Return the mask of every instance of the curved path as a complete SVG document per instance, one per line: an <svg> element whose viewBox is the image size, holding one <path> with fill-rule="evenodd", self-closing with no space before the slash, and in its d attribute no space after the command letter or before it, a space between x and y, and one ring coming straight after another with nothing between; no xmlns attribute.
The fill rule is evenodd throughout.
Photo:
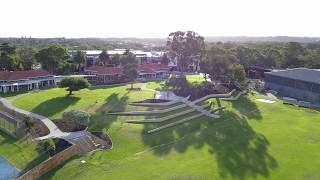
<svg viewBox="0 0 320 180"><path fill-rule="evenodd" d="M12 102L4 98L0 97L0 101L7 108L17 112L31 117L35 119L37 119L44 123L45 126L49 129L49 133L48 135L36 138L36 140L41 140L49 138L62 138L66 140L68 140L80 137L85 135L86 133L85 131L71 132L63 132L48 118L44 116L34 113L26 111L22 109L18 108L13 105L12 106Z"/></svg>

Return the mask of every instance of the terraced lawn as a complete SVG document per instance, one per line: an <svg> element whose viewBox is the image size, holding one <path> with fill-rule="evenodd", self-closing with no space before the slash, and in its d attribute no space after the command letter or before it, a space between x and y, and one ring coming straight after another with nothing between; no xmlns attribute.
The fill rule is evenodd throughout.
<svg viewBox="0 0 320 180"><path fill-rule="evenodd" d="M59 118L63 112L73 109L80 109L88 111L92 114L89 130L100 130L105 128L113 139L114 147L111 151L99 151L83 157L75 158L59 168L46 175L42 179L157 179L302 179L320 179L320 111L312 110L286 105L279 101L273 104L269 104L254 101L261 95L251 95L247 98L243 97L237 102L221 102L227 107L221 119L211 119L204 117L191 121L187 123L152 134L145 133L155 127L151 125L129 124L124 121L128 119L146 119L151 117L140 117L107 115L106 112L141 110L146 110L142 107L127 106L126 102L141 100L153 97L154 92L150 91L134 92L126 92L126 86L120 86L106 88L81 90L72 97L65 97L66 92L61 89L50 89L19 97L13 102L16 106L54 118ZM151 88L156 88L158 84L151 84ZM87 162L82 165L81 160L85 160ZM144 84L136 84L137 87Z"/></svg>
<svg viewBox="0 0 320 180"><path fill-rule="evenodd" d="M30 141L30 142L19 140L17 140L1 132L0 133L0 156L2 157L11 164L17 168L21 170L30 168L36 165L44 160L48 158L47 154L40 151L35 143Z"/></svg>

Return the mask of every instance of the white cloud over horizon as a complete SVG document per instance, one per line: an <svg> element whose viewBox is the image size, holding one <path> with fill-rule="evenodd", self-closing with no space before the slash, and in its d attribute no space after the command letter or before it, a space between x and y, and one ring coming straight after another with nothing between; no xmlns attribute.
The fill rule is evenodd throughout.
<svg viewBox="0 0 320 180"><path fill-rule="evenodd" d="M19 37L23 36L42 37L67 37L71 38L84 37L161 37L165 38L170 32L178 30L193 30L204 36L303 36L320 37L320 25L318 19L320 16L320 1L314 0L211 0L102 0L0 0L0 37Z"/></svg>

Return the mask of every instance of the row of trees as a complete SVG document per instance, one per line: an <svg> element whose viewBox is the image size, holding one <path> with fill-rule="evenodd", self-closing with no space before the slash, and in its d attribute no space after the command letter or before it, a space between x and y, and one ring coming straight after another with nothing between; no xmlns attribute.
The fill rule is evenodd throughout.
<svg viewBox="0 0 320 180"><path fill-rule="evenodd" d="M37 68L41 65L42 68L51 72L55 74L57 73L66 74L72 72L77 66L67 61L69 57L68 53L66 49L58 45L53 45L47 48L42 49L38 51L36 49L28 47L18 48L18 49L12 46L11 47L8 43L4 43L0 45L0 70L10 71L21 70L29 70Z"/></svg>
<svg viewBox="0 0 320 180"><path fill-rule="evenodd" d="M214 82L233 84L245 85L245 73L243 65L241 65L240 60L231 52L223 48L218 46L213 46L207 49L205 46L204 38L195 32L189 31L186 32L178 31L169 34L167 41L167 48L170 56L176 60L177 64L177 68L181 73L182 77L188 66L193 65L197 67L200 66L201 71L204 75L205 79L207 79L207 75L209 75L210 79Z"/></svg>
<svg viewBox="0 0 320 180"><path fill-rule="evenodd" d="M178 70L184 72L189 65L200 66L200 69L206 79L208 77L215 82L232 84L245 85L245 69L251 66L258 66L268 68L294 68L299 67L316 68L320 68L320 46L312 44L301 44L297 42L291 42L283 44L279 43L220 43L222 42L205 44L203 37L194 32L190 31L184 32L178 31L176 32L170 33L167 39L167 49L169 53L169 56L177 61Z"/></svg>

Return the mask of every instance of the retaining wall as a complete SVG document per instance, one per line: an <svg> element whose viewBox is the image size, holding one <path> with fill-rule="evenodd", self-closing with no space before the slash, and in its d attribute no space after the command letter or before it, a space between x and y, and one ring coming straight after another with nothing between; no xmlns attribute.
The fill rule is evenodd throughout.
<svg viewBox="0 0 320 180"><path fill-rule="evenodd" d="M51 157L45 161L38 165L32 169L28 171L16 179L19 180L32 180L37 179L48 172L62 164L74 156L79 154L77 147L74 145L73 145L68 148Z"/></svg>

